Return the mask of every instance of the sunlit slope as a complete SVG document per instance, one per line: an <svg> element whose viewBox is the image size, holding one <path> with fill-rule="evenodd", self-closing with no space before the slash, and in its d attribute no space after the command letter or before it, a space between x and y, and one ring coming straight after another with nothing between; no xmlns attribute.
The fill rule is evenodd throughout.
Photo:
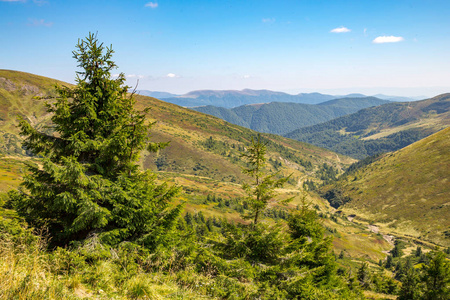
<svg viewBox="0 0 450 300"><path fill-rule="evenodd" d="M16 155L22 155L26 153L21 146L21 140L18 136L17 121L17 116L22 116L32 124L45 132L44 124L48 121L49 117L45 112L45 101L41 97L49 96L54 94L54 87L56 83L71 86L68 84L52 79L23 72L7 70L0 70L0 153Z"/></svg>
<svg viewBox="0 0 450 300"><path fill-rule="evenodd" d="M152 131L153 141L170 141L171 145L157 154L144 153L142 161L142 167L160 171L201 176L231 182L239 182L244 178L241 171L242 163L239 154L256 134L253 130L230 124L220 119L174 105L154 98L142 96L135 96L137 101L137 109L151 108L148 117L149 121L157 121ZM54 93L54 84L71 85L56 80L23 72L0 70L0 153L8 155L23 155L17 128L17 115L22 116L43 131L51 132L51 128L45 128L49 123L50 116L46 113L44 98L50 98ZM301 181L304 176L314 177L320 166L325 162L339 170L353 161L349 158L314 146L277 136L267 134L263 137L269 142L268 149L268 156L272 170L278 170L285 174L294 173L293 180Z"/></svg>
<svg viewBox="0 0 450 300"><path fill-rule="evenodd" d="M152 130L152 141L170 141L170 146L156 154L143 153L142 166L157 171L159 180L184 187L176 201L185 203L185 212L196 213L200 211L207 217L225 218L237 222L243 222L239 209L242 205L242 199L245 195L240 183L245 179L241 171L244 165L239 155L249 141L257 133L252 130L228 123L218 118L187 109L149 97L136 96L137 109L151 108L148 114L149 121L157 121ZM280 171L283 175L293 174L286 187L280 190L279 200L299 195L299 188L304 180L311 178L320 182L318 172L324 163L339 169L343 168L353 162L353 159L310 145L275 135L266 134L262 136L268 144L268 164L270 171ZM13 92L15 105L20 108L20 113L36 124L48 125L49 116L45 114L44 100L33 99L33 96L45 97L53 93L53 84L57 81L30 74L4 70L1 77L9 79L8 72L14 79L14 84L18 87L31 81L36 88L36 93L20 97L20 89ZM330 229L329 234L334 234L337 254L344 249L354 257L369 256L375 260L383 258L383 250L389 249L390 245L378 240L376 236L365 233L360 234L361 229L339 225L328 219L324 222ZM26 169L25 163L39 163L39 161L16 153L0 155L0 200L6 196L2 192L17 188ZM5 116L2 121L7 134L16 138L20 148L20 139L17 135L18 131L14 126L16 110L1 109ZM308 201L318 209L320 213L331 215L333 210L317 196L309 196ZM273 213L286 211L287 207L282 206L273 201L269 205L267 221L272 222ZM287 206L294 209L301 203L298 196ZM220 200L212 201L207 199L208 195L215 195ZM21 75L29 79L21 81ZM44 82L42 88L38 82Z"/></svg>
<svg viewBox="0 0 450 300"><path fill-rule="evenodd" d="M373 221L388 224L391 229L398 232L428 239L446 245L450 245L450 128L447 128L394 153L386 155L379 160L357 171L339 182L339 188L352 199L344 207L344 211L358 215Z"/></svg>

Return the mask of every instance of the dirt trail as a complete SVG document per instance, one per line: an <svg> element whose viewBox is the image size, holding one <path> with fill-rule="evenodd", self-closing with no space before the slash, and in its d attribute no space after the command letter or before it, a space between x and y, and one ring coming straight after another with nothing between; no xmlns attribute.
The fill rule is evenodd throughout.
<svg viewBox="0 0 450 300"><path fill-rule="evenodd" d="M379 228L378 226L374 225L368 225L368 230L376 234L381 234L384 239L390 244L393 246L394 246L394 243L395 237L391 235L388 235L380 233Z"/></svg>

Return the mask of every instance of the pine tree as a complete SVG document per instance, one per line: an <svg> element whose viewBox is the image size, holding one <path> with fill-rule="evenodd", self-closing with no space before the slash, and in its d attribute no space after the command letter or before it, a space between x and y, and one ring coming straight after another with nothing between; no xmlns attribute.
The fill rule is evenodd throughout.
<svg viewBox="0 0 450 300"><path fill-rule="evenodd" d="M365 262L363 262L357 272L357 278L363 288L368 289L370 285L370 276L368 266L369 265Z"/></svg>
<svg viewBox="0 0 450 300"><path fill-rule="evenodd" d="M149 172L140 171L137 163L141 151L146 149L153 151L168 145L149 141L149 131L153 123L148 123L145 119L145 111L139 112L134 109L135 99L127 94L129 87L125 85L125 78L123 74L114 79L110 72L118 66L111 60L113 52L112 47L104 47L92 33L86 39L79 41L73 54L81 70L77 74L75 87L56 86L57 96L48 107L48 112L53 114L52 119L54 134L50 135L39 131L23 119L20 122L21 134L26 137L24 144L27 149L42 157L40 167L30 167L30 174L26 176L20 192L14 192L10 194L11 203L22 216L34 227L47 227L52 242L58 245L64 245L74 240L81 240L93 233L97 233L105 243L115 244L125 240L132 241L151 247L164 242L167 233L174 225L180 212L180 207L171 208L170 201L178 192L178 188L155 184L155 175Z"/></svg>
<svg viewBox="0 0 450 300"><path fill-rule="evenodd" d="M399 293L399 300L413 300L420 299L420 293L419 278L414 268L410 266L402 276L401 280L402 284L402 286Z"/></svg>
<svg viewBox="0 0 450 300"><path fill-rule="evenodd" d="M425 288L424 299L443 300L448 300L450 293L450 262L446 258L444 253L439 251L430 254L430 260L428 265L424 269L423 278L422 280L425 284Z"/></svg>
<svg viewBox="0 0 450 300"><path fill-rule="evenodd" d="M247 193L247 199L251 213L244 217L253 219L254 225L258 223L260 216L266 208L270 200L271 200L276 196L275 189L283 186L285 182L289 179L289 176L284 178L276 179L275 178L278 173L270 174L267 175L265 170L266 164L266 144L261 140L261 136L259 133L256 140L252 137L251 146L244 152L240 154L247 162L250 167L243 169L243 173L249 175L253 180L252 184L243 183L243 188Z"/></svg>

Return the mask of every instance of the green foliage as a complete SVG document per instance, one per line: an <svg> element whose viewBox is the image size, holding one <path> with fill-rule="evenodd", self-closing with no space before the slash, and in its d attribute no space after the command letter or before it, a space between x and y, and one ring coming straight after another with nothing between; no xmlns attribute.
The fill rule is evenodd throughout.
<svg viewBox="0 0 450 300"><path fill-rule="evenodd" d="M123 74L112 80L110 72L117 66L111 59L113 50L98 42L95 36L91 34L85 39L79 42L73 54L82 70L77 73L77 84L76 88L56 87L57 95L54 103L48 105L48 112L53 113L52 120L56 135L49 135L37 130L24 120L20 120L21 134L25 136L24 146L35 154L42 156L42 167L30 167L30 174L26 176L20 192L10 192L10 203L32 226L48 228L52 243L63 245L75 240L82 240L96 231L103 241L110 244L116 244L124 240L133 241L151 248L166 241L167 234L173 226L181 208L170 208L170 200L178 193L178 188L155 184L155 176L148 172L139 171L137 162L141 150L146 148L153 151L167 145L149 142L149 131L152 125L145 122L144 113L133 110L134 98L126 95L128 87L124 85L125 79Z"/></svg>
<svg viewBox="0 0 450 300"><path fill-rule="evenodd" d="M356 162L349 166L343 174L341 175L342 177L347 176L351 174L353 174L358 170L363 168L378 160L382 157L382 154L374 154Z"/></svg>
<svg viewBox="0 0 450 300"><path fill-rule="evenodd" d="M317 172L317 177L322 180L324 185L327 184L328 184L336 180L337 178L338 172L339 171L332 166L331 166L325 163L323 163L320 167Z"/></svg>
<svg viewBox="0 0 450 300"><path fill-rule="evenodd" d="M400 257L403 255L403 251L402 250L404 247L403 242L399 240L396 240L395 243L394 247L390 252L393 258Z"/></svg>
<svg viewBox="0 0 450 300"><path fill-rule="evenodd" d="M435 126L436 120L430 120L429 113L432 110L439 111L440 118L443 120L448 113L450 106L448 95L442 95L431 99L420 101L404 103L390 103L374 107L363 109L355 113L341 117L319 124L301 128L284 135L287 137L305 142L356 158L360 159L380 153L395 151L440 130L445 123L445 121L441 121L441 126ZM413 128L404 129L381 138L364 140L362 139L377 133L384 129L397 128L406 124L411 124ZM429 119L430 123L423 127L423 121ZM342 130L345 130L346 134L342 134Z"/></svg>
<svg viewBox="0 0 450 300"><path fill-rule="evenodd" d="M401 300L415 300L420 299L421 291L420 287L419 289L420 280L416 270L413 268L409 268L402 278L402 286L399 292L399 296L398 299Z"/></svg>
<svg viewBox="0 0 450 300"><path fill-rule="evenodd" d="M424 299L443 300L448 299L450 292L450 262L446 258L444 252L437 252L431 254L429 264L425 267L422 280L425 284Z"/></svg>
<svg viewBox="0 0 450 300"><path fill-rule="evenodd" d="M263 213L269 202L271 200L276 196L275 189L276 188L282 187L289 177L285 178L275 179L276 174L265 175L265 170L266 160L265 156L266 152L266 144L261 141L261 137L259 134L256 140L252 138L251 145L246 151L240 155L248 162L249 167L243 169L243 173L249 175L254 181L250 184L243 184L243 189L247 192L250 211L250 214L245 217L248 218L253 219L254 224L257 224L261 213Z"/></svg>
<svg viewBox="0 0 450 300"><path fill-rule="evenodd" d="M341 189L337 186L329 189L322 194L322 197L326 199L330 204L333 208L338 208L348 202L351 201L351 197L344 195L344 194Z"/></svg>
<svg viewBox="0 0 450 300"><path fill-rule="evenodd" d="M359 282L362 287L367 289L369 287L370 281L368 271L368 267L367 263L363 262L357 272L357 278Z"/></svg>
<svg viewBox="0 0 450 300"><path fill-rule="evenodd" d="M275 264L281 256L285 247L284 238L279 226L268 226L264 224L257 224L254 226L237 226L230 224L226 224L223 231L224 238L223 242L216 243L216 248L221 254L221 256L227 259L242 258L252 263L262 263Z"/></svg>

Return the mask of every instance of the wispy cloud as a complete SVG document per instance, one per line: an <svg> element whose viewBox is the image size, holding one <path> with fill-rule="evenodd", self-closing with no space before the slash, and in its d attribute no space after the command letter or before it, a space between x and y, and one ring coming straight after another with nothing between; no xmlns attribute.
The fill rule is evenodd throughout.
<svg viewBox="0 0 450 300"><path fill-rule="evenodd" d="M37 27L41 26L50 27L53 25L53 22L47 22L43 19L29 19L29 23L26 25L30 26Z"/></svg>
<svg viewBox="0 0 450 300"><path fill-rule="evenodd" d="M351 29L349 29L343 26L340 27L336 28L335 28L330 31L332 33L346 33L351 31Z"/></svg>
<svg viewBox="0 0 450 300"><path fill-rule="evenodd" d="M276 21L275 18L263 18L262 21L264 23L274 23Z"/></svg>
<svg viewBox="0 0 450 300"><path fill-rule="evenodd" d="M49 4L49 2L45 0L33 0L33 1L36 5L41 6L47 4Z"/></svg>
<svg viewBox="0 0 450 300"><path fill-rule="evenodd" d="M404 39L403 37L391 36L380 36L376 38L375 38L372 42L376 44L387 43L394 43L404 41Z"/></svg>
<svg viewBox="0 0 450 300"><path fill-rule="evenodd" d="M158 7L158 3L156 2L149 2L145 4L145 7L149 7L153 9Z"/></svg>
<svg viewBox="0 0 450 300"><path fill-rule="evenodd" d="M125 78L127 78L134 79L132 78L142 79L146 77L147 76L134 74L129 74L125 76L127 77Z"/></svg>

